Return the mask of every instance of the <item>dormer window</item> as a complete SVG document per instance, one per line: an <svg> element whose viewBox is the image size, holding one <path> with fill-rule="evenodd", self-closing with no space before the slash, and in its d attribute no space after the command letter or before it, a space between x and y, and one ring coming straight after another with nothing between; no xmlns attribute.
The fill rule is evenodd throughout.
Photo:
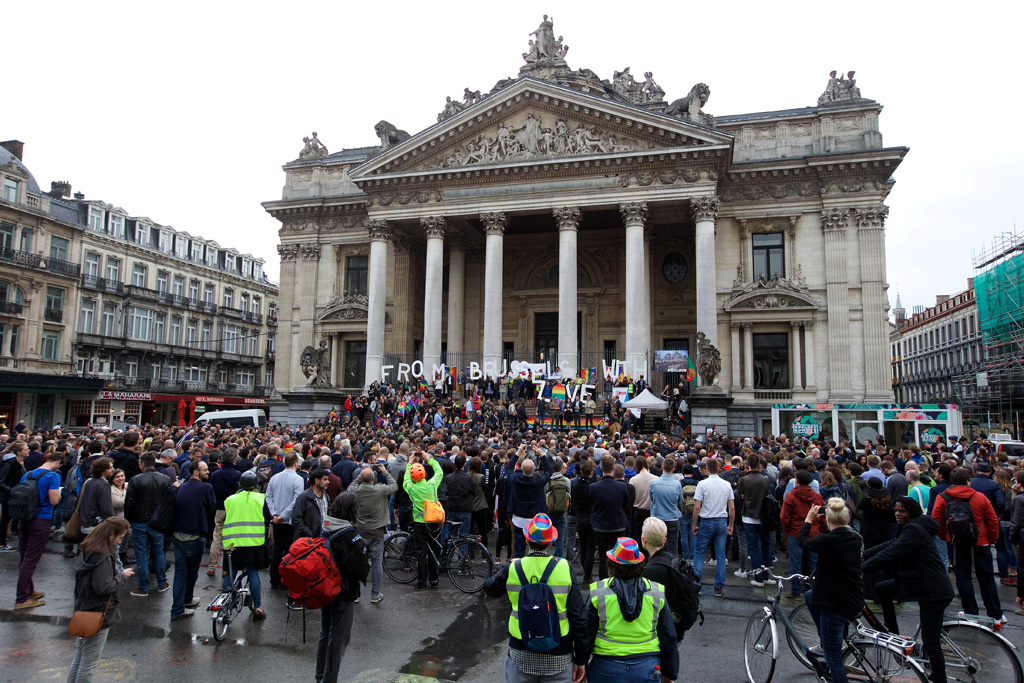
<svg viewBox="0 0 1024 683"><path fill-rule="evenodd" d="M105 227L104 224L104 220L103 211L95 207L90 207L89 216L89 228L98 232L103 232Z"/></svg>
<svg viewBox="0 0 1024 683"><path fill-rule="evenodd" d="M3 197L6 202L17 203L18 193L18 181L9 177L5 177L3 188Z"/></svg>

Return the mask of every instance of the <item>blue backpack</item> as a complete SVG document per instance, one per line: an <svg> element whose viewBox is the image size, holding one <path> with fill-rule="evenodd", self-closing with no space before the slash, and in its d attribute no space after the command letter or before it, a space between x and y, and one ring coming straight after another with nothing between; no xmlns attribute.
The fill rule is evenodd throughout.
<svg viewBox="0 0 1024 683"><path fill-rule="evenodd" d="M561 638L558 609L554 593L546 583L560 560L556 557L551 559L538 581L533 583L528 582L520 561L515 562L515 569L521 585L518 601L518 618L522 641L529 650L537 652L549 652L561 644Z"/></svg>

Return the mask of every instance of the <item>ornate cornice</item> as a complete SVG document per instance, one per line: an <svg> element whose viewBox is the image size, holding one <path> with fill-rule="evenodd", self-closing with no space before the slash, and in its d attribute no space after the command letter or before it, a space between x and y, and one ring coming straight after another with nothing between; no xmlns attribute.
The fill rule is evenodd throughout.
<svg viewBox="0 0 1024 683"><path fill-rule="evenodd" d="M428 239L444 239L447 228L446 220L444 216L427 216L420 218L420 222Z"/></svg>
<svg viewBox="0 0 1024 683"><path fill-rule="evenodd" d="M390 241L393 235L391 228L386 220L378 219L366 220L366 225L369 235L371 241Z"/></svg>
<svg viewBox="0 0 1024 683"><path fill-rule="evenodd" d="M698 197L690 199L691 212L695 221L715 221L719 210L720 202L717 196L711 195L709 196Z"/></svg>
<svg viewBox="0 0 1024 683"><path fill-rule="evenodd" d="M820 212L823 232L845 231L849 214L848 210L843 209L833 208Z"/></svg>
<svg viewBox="0 0 1024 683"><path fill-rule="evenodd" d="M404 206L414 202L420 204L435 202L442 202L443 196L439 190L429 190L373 193L368 195L367 202L367 207L381 206L385 207L397 204L397 205Z"/></svg>
<svg viewBox="0 0 1024 683"><path fill-rule="evenodd" d="M563 207L552 210L558 226L558 230L577 230L581 216L581 210L577 207Z"/></svg>
<svg viewBox="0 0 1024 683"><path fill-rule="evenodd" d="M503 212L493 212L480 215L480 219L483 224L485 233L489 235L503 235L508 225L509 221L507 215Z"/></svg>
<svg viewBox="0 0 1024 683"><path fill-rule="evenodd" d="M876 207L864 209L854 209L854 217L860 230L883 230L885 221L889 212L889 208L883 204Z"/></svg>
<svg viewBox="0 0 1024 683"><path fill-rule="evenodd" d="M620 204L620 210L624 222L627 226L639 224L643 226L648 216L648 207L647 202L636 202L632 203Z"/></svg>

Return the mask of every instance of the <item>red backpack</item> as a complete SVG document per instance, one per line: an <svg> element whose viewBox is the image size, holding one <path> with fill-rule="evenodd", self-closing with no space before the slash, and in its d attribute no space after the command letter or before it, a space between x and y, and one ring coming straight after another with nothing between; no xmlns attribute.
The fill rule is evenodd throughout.
<svg viewBox="0 0 1024 683"><path fill-rule="evenodd" d="M308 609L318 609L334 600L342 590L343 578L332 556L329 544L332 538L314 538L304 537L293 542L279 567L281 581L288 590L291 601L302 604Z"/></svg>

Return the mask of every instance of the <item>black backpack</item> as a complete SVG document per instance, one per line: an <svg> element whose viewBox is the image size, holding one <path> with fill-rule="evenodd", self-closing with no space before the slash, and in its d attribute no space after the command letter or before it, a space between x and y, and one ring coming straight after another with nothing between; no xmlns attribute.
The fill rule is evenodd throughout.
<svg viewBox="0 0 1024 683"><path fill-rule="evenodd" d="M700 597L701 583L697 578L692 566L680 557L671 569L670 576L671 586L666 586L667 592L672 595L672 599L668 601L672 613L678 641L682 640L684 635L699 619L701 627L704 622L704 616L700 608Z"/></svg>
<svg viewBox="0 0 1024 683"><path fill-rule="evenodd" d="M350 531L341 556L335 555L334 560L343 579L342 591L347 591L351 590L350 580L365 584L369 575L371 567L367 543L354 528L349 528L328 536L328 547L333 549L331 543L335 535L343 537Z"/></svg>
<svg viewBox="0 0 1024 683"><path fill-rule="evenodd" d="M561 643L561 638L558 608L554 594L547 582L560 559L556 557L550 559L543 573L537 582L532 583L528 582L520 561L513 563L521 586L518 601L518 610L521 639L529 650L537 652L549 652Z"/></svg>
<svg viewBox="0 0 1024 683"><path fill-rule="evenodd" d="M41 498L42 494L40 488L39 482L42 476L47 470L40 468L31 473L21 482L11 488L8 502L9 516L13 521L31 521L38 516L43 505Z"/></svg>
<svg viewBox="0 0 1024 683"><path fill-rule="evenodd" d="M781 516L781 507L777 499L769 492L765 497L762 506L760 520L763 530L770 533L778 530L781 525L780 514Z"/></svg>
<svg viewBox="0 0 1024 683"><path fill-rule="evenodd" d="M973 508L968 500L954 498L944 491L940 495L945 502L944 519L947 531L951 539L955 542L970 541L971 545L977 542L979 535Z"/></svg>

